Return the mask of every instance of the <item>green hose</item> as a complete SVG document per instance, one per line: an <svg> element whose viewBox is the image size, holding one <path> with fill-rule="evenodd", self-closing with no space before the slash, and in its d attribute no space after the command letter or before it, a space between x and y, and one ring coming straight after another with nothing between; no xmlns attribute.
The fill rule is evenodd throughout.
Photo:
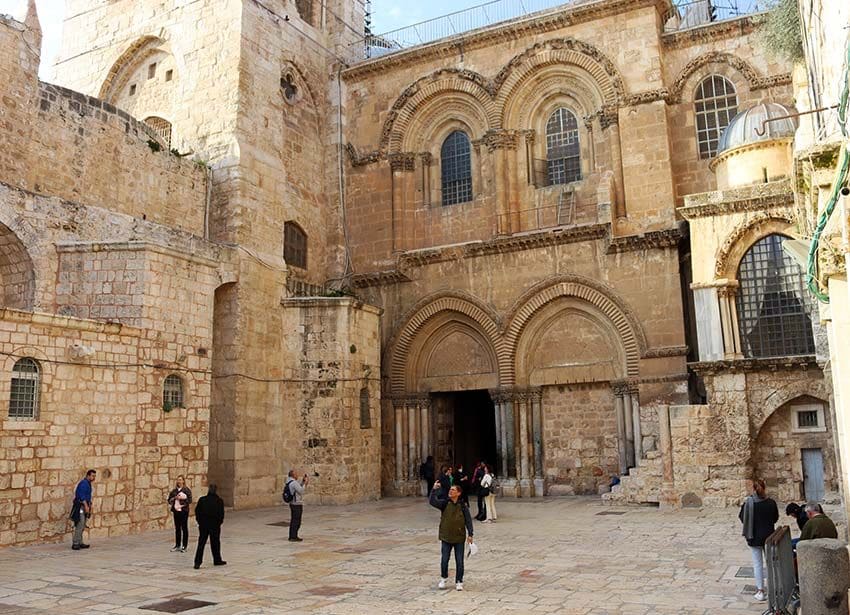
<svg viewBox="0 0 850 615"><path fill-rule="evenodd" d="M817 254L822 233L826 226L839 200L842 188L847 180L850 169L850 145L842 142L839 164L829 200L819 218L810 245L807 262L807 284L810 291L823 303L829 303L829 295L821 291L818 278L818 267ZM846 139L848 135L847 124L848 98L850 100L850 40L848 40L843 89L839 102L838 111L838 122L842 134Z"/></svg>

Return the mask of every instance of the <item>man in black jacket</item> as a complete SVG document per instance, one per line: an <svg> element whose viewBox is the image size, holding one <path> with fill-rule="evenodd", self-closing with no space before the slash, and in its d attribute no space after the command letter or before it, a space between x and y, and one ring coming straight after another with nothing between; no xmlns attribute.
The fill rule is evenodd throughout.
<svg viewBox="0 0 850 615"><path fill-rule="evenodd" d="M194 563L194 568L199 569L203 559L203 555L207 540L209 537L214 565L219 566L226 565L226 561L221 558L220 547L220 532L224 519L225 514L223 501L217 494L217 488L215 484L210 484L208 488L208 494L198 500L195 510L195 514L199 529L199 538Z"/></svg>

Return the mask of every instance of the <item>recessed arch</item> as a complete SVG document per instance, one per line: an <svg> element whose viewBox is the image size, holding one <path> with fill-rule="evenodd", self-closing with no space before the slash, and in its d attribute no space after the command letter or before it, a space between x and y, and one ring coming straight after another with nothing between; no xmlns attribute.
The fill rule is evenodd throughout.
<svg viewBox="0 0 850 615"><path fill-rule="evenodd" d="M590 279L577 276L564 276L551 280L545 281L529 290L517 302L511 312L505 334L505 351L508 357L514 357L522 334L536 313L549 303L563 297L572 297L590 304L612 324L617 333L624 353L626 377L638 376L640 358L646 349L645 337L638 321L624 303L616 297L614 291ZM516 374L513 368L505 372L503 385L514 385L516 378Z"/></svg>
<svg viewBox="0 0 850 615"><path fill-rule="evenodd" d="M402 324L387 346L390 384L391 392L396 395L407 393L408 382L406 373L410 360L419 360L410 356L412 348L418 334L432 319L454 313L464 317L464 321L475 328L493 350L498 364L499 378L510 362L504 351L504 343L499 330L498 318L492 310L477 299L463 293L444 293L424 298L401 319Z"/></svg>
<svg viewBox="0 0 850 615"><path fill-rule="evenodd" d="M781 83L790 82L790 75L782 75L775 77L762 77L754 67L745 60L728 52L712 51L696 57L689 61L678 74L669 90L668 103L673 104L682 102L684 92L694 92L694 83L708 74L703 68L712 64L726 64L742 76L751 90L760 89Z"/></svg>
<svg viewBox="0 0 850 615"><path fill-rule="evenodd" d="M758 213L736 227L719 249L715 258L715 279L737 279L737 269L743 256L753 243L770 234L782 234L787 235L789 228L793 222L792 214L783 212L772 212L768 213Z"/></svg>
<svg viewBox="0 0 850 615"><path fill-rule="evenodd" d="M23 310L33 310L35 297L35 268L29 253L21 240L10 228L0 222L0 308L9 308Z"/></svg>
<svg viewBox="0 0 850 615"><path fill-rule="evenodd" d="M147 57L159 51L161 46L165 43L164 39L151 35L146 35L138 38L116 59L106 76L98 94L98 98L111 102L123 88L126 77Z"/></svg>

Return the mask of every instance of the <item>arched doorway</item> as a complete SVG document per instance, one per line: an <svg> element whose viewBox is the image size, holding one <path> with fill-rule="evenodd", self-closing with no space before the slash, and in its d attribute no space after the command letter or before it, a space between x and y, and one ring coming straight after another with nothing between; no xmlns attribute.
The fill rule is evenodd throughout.
<svg viewBox="0 0 850 615"><path fill-rule="evenodd" d="M6 226L0 223L0 308L10 308L22 310L33 310L35 290L35 277L33 263L25 247L18 237Z"/></svg>

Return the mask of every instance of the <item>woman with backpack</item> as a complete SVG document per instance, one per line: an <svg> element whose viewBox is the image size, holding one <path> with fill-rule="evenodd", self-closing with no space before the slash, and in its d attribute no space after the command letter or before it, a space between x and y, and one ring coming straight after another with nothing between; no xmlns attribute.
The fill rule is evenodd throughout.
<svg viewBox="0 0 850 615"><path fill-rule="evenodd" d="M496 520L497 516L495 504L495 487L492 469L489 465L485 465L485 473L481 480L481 491L484 492L484 500L486 517L483 522L490 523Z"/></svg>

